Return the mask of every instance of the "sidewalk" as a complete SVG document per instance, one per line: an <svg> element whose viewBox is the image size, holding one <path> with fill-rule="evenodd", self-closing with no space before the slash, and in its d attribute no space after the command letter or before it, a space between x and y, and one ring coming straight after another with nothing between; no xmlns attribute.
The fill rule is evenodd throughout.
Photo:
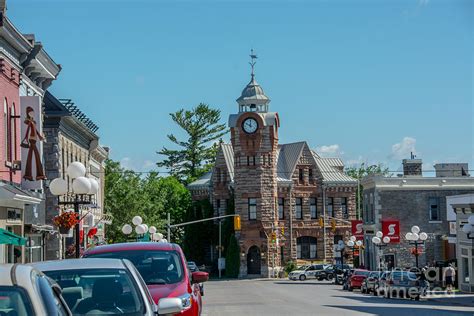
<svg viewBox="0 0 474 316"><path fill-rule="evenodd" d="M470 307L474 307L474 294L467 294L456 292L458 293L448 295L446 292L433 292L426 297L427 301L435 302L440 303L447 305L453 305Z"/></svg>

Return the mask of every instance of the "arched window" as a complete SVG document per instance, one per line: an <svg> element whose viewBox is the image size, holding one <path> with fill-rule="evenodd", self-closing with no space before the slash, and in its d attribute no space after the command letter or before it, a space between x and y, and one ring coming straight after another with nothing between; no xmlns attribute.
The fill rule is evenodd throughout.
<svg viewBox="0 0 474 316"><path fill-rule="evenodd" d="M10 138L11 158L12 161L17 159L16 155L17 149L17 140L16 142L17 134L16 128L17 124L17 120L15 117L16 113L15 108L15 103L13 103L10 109L10 125L11 123Z"/></svg>
<svg viewBox="0 0 474 316"><path fill-rule="evenodd" d="M297 258L300 259L316 259L317 257L317 239L314 237L307 236L297 237Z"/></svg>

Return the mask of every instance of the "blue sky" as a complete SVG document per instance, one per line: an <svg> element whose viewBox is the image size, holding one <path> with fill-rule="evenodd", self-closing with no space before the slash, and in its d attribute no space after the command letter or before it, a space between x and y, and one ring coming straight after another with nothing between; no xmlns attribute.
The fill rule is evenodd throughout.
<svg viewBox="0 0 474 316"><path fill-rule="evenodd" d="M101 143L111 147L112 158L135 170L149 170L160 157L154 153L168 143L165 135L175 129L167 113L203 102L222 110L223 121L237 110L236 99L249 80L248 52L253 47L259 56L256 68L257 79L271 99L271 110L279 112L281 119L280 142L306 141L325 155L342 157L348 164L363 162L382 162L393 170L400 170L400 161L413 151L425 161L424 169L431 170L434 162L470 162L470 169L474 169L473 122L473 44L474 2L438 0L356 1L141 1L7 0L8 16L23 33L33 33L63 70L50 89L57 97L73 99L100 127Z"/></svg>

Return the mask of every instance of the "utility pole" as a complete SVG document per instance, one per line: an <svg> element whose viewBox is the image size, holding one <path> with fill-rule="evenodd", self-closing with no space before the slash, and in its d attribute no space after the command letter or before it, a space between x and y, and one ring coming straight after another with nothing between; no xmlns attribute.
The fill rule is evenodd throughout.
<svg viewBox="0 0 474 316"><path fill-rule="evenodd" d="M220 280L222 271L220 263L221 259L222 244L221 227L222 220L220 218L219 221L219 238L218 255L218 268L219 278Z"/></svg>
<svg viewBox="0 0 474 316"><path fill-rule="evenodd" d="M167 241L170 242L171 242L171 237L170 233L171 225L170 213L167 213Z"/></svg>
<svg viewBox="0 0 474 316"><path fill-rule="evenodd" d="M325 187L323 183L322 187L323 203L323 243L324 257L323 262L326 263L327 250L326 239L326 198Z"/></svg>

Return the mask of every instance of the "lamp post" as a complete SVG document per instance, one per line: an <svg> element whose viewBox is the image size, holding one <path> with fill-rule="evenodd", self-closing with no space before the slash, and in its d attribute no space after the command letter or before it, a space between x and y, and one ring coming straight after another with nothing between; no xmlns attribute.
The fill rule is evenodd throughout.
<svg viewBox="0 0 474 316"><path fill-rule="evenodd" d="M373 238L372 237L372 242L378 247L379 257L379 270L382 271L382 257L381 252L382 254L382 248L386 246L390 243L390 237L386 236L384 237L382 232L380 231L379 230Z"/></svg>
<svg viewBox="0 0 474 316"><path fill-rule="evenodd" d="M427 240L428 236L424 231L420 233L420 229L417 225L413 226L412 225L411 232L409 232L405 235L405 239L408 240L410 245L414 245L415 247L415 251L414 251L416 266L418 269L418 259L419 255L418 246L423 244Z"/></svg>
<svg viewBox="0 0 474 316"><path fill-rule="evenodd" d="M68 192L68 182L62 178L57 178L52 180L49 187L52 194L58 197L58 205L65 205L73 206L77 217L77 221L75 225L75 246L76 258L80 258L80 223L81 217L80 210L80 206L90 204L92 203L92 197L98 192L99 186L98 182L94 179L86 177L86 168L81 162L72 162L67 169L67 175L73 180L72 185L72 191ZM62 195L63 200L60 199Z"/></svg>
<svg viewBox="0 0 474 316"><path fill-rule="evenodd" d="M343 240L339 240L337 246L336 245L336 250L340 252L341 269L343 269L344 258L344 254L345 246L346 246Z"/></svg>
<svg viewBox="0 0 474 316"><path fill-rule="evenodd" d="M359 259L358 266L360 265L360 248L362 245L363 244L362 241L358 240L357 239L355 236L351 236L349 240L346 244L350 247L352 248L353 259L354 261L355 255L354 257L356 247L359 251L358 255Z"/></svg>
<svg viewBox="0 0 474 316"><path fill-rule="evenodd" d="M128 237L134 230L136 234L135 242L139 240L139 236L144 235L148 232L150 237L151 241L161 242L165 242L167 240L163 238L163 234L157 232L157 227L153 226L148 227L148 225L143 223L143 219L137 215L132 218L132 224L135 225L135 229L129 224L124 224L122 227L122 233Z"/></svg>

